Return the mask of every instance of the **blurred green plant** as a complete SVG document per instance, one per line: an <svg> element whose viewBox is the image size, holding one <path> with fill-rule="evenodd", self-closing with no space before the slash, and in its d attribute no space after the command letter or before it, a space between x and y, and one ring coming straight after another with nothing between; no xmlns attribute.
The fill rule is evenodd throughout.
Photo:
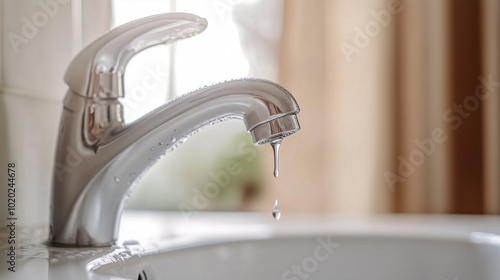
<svg viewBox="0 0 500 280"><path fill-rule="evenodd" d="M250 209L253 202L257 200L262 192L263 180L260 164L261 157L260 153L261 147L254 146L249 134L241 131L241 124L237 122L229 122L218 124L202 131L191 137L173 152L169 153L148 171L132 192L126 208L138 210L205 211L244 211ZM237 123L238 131L233 130L235 123Z"/></svg>

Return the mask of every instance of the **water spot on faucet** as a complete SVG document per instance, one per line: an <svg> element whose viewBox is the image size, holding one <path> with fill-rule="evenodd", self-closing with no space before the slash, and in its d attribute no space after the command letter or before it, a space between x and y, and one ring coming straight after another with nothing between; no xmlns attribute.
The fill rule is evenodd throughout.
<svg viewBox="0 0 500 280"><path fill-rule="evenodd" d="M156 149L153 147L152 146L150 150L153 151Z"/></svg>
<svg viewBox="0 0 500 280"><path fill-rule="evenodd" d="M116 183L120 183L121 182L119 177L117 175L116 177L115 175L114 180Z"/></svg>
<svg viewBox="0 0 500 280"><path fill-rule="evenodd" d="M160 146L164 144L164 141L162 141L160 142L159 143Z"/></svg>
<svg viewBox="0 0 500 280"><path fill-rule="evenodd" d="M123 246L126 246L139 245L139 241L135 240L126 240L123 242Z"/></svg>

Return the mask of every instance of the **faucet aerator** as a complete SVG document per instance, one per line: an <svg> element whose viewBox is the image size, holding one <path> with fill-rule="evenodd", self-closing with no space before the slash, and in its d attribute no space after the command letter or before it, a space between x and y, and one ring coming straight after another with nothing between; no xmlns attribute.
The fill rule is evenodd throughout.
<svg viewBox="0 0 500 280"><path fill-rule="evenodd" d="M267 121L256 126L249 131L252 137L253 141L255 145L261 145L278 141L295 133L299 131L300 127L296 114L287 115Z"/></svg>

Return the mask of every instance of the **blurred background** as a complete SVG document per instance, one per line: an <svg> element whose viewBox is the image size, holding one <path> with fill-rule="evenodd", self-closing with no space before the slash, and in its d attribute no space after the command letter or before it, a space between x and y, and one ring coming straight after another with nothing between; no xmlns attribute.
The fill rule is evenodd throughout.
<svg viewBox="0 0 500 280"><path fill-rule="evenodd" d="M168 155L146 175L131 197L128 207L132 209L268 211L277 197L285 212L352 213L394 212L492 214L500 214L499 148L500 138L500 74L499 70L500 2L463 0L449 1L375 1L225 0L203 1L148 1L114 0L113 5L114 25L163 10L189 12L207 18L209 26L205 33L162 50L166 55L151 53L151 63L139 66L130 80L129 90L140 84L141 71L158 63L158 57L171 59L160 67L171 70L161 94L151 94L151 103L146 99L140 106L155 106L154 98L172 98L208 84L236 78L257 77L277 81L292 92L302 109L299 118L303 131L284 141L281 152L281 177L272 177L272 153L269 147L254 150L257 156L247 161L251 142L241 122L222 123L207 129L186 142L174 153ZM211 198L206 185L217 180L213 175L224 171L225 164L232 159L238 161L245 172L230 178L230 186ZM201 208L194 200L203 201Z"/></svg>
<svg viewBox="0 0 500 280"><path fill-rule="evenodd" d="M284 140L281 149L280 178L273 178L273 158L271 146L254 147L241 121L228 121L206 128L169 153L145 175L130 197L127 209L186 211L271 211L275 199L279 199L284 218L290 213L332 213L336 214L413 213L500 214L500 0L307 0L72 0L20 1L0 0L0 66L0 155L2 162L15 161L19 168L19 210L25 224L47 228L53 159L62 100L67 89L63 77L68 64L81 49L111 28L142 17L165 12L188 12L207 18L208 29L198 36L170 45L151 48L134 57L127 66L125 82L124 115L127 122L132 122L155 107L198 88L227 80L251 77L268 79L280 83L295 96L302 110L298 117L303 130ZM228 175L226 165L235 160L242 169L237 175ZM209 185L219 185L219 191L213 192ZM0 180L6 181L6 174L0 173Z"/></svg>

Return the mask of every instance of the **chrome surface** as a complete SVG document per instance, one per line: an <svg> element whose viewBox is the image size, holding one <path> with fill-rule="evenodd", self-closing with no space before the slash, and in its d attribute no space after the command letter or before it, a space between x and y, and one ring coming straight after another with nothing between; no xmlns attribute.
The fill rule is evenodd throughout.
<svg viewBox="0 0 500 280"><path fill-rule="evenodd" d="M68 68L64 79L73 93L87 97L111 98L124 97L123 80L125 67L132 56L149 47L163 43L169 43L196 35L206 29L208 21L195 15L183 13L172 13L153 16L134 21L115 28L89 45L76 56Z"/></svg>
<svg viewBox="0 0 500 280"><path fill-rule="evenodd" d="M111 31L90 45L77 56L68 69L65 80L69 86L64 102L56 151L52 196L50 237L51 243L75 246L106 246L115 242L124 205L135 182L165 153L205 126L229 119L242 119L255 144L259 145L279 140L300 130L296 115L300 112L294 97L285 89L276 83L259 79L234 80L203 88L185 95L154 110L131 124L124 124L122 105L118 97L123 96L123 73L127 62L134 54L147 47L190 36L206 28L206 20L193 15L176 13L160 15L139 20Z"/></svg>

